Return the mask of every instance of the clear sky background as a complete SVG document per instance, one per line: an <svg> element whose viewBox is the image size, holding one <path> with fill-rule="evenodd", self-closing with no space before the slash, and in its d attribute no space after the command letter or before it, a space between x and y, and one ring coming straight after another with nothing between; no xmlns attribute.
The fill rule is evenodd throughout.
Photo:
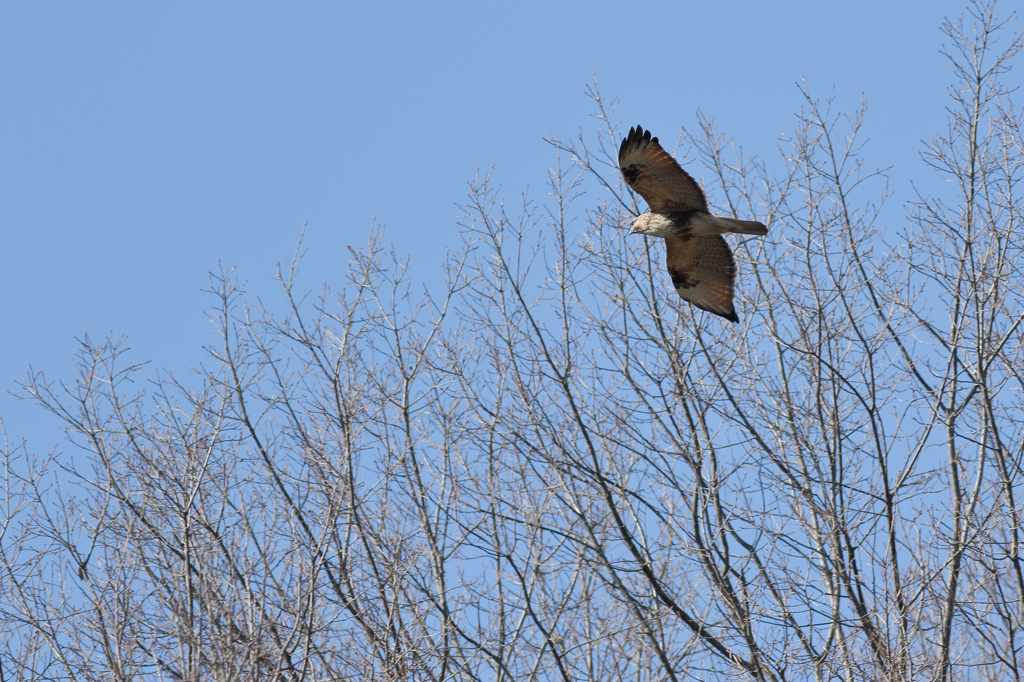
<svg viewBox="0 0 1024 682"><path fill-rule="evenodd" d="M912 179L930 176L920 160L921 142L944 125L950 70L940 53L940 22L965 11L963 1L637 2L547 2L136 3L5 2L0 8L0 411L11 439L28 438L31 450L47 451L62 439L55 420L8 394L30 365L56 379L71 379L76 336L124 335L137 358L182 374L203 360L202 346L213 341L206 318L208 273L224 263L262 292L276 261L290 258L304 224L309 252L302 281L309 288L343 281L349 244L365 244L373 218L387 225L386 239L411 257L414 275L429 282L446 250L460 245L455 216L477 169L489 170L511 197L529 185L540 193L556 154L542 139L549 134L568 138L591 127L585 88L595 75L605 96L619 98L618 120L651 129L671 146L699 107L750 154L771 155L796 122L802 77L819 98L834 90L839 107L852 111L863 96L869 104L865 158L871 166L889 166L895 207L886 214L897 228Z"/></svg>

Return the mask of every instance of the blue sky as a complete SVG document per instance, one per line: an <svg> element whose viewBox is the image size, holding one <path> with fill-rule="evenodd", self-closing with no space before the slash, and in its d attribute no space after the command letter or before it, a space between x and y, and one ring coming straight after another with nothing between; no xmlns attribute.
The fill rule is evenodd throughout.
<svg viewBox="0 0 1024 682"><path fill-rule="evenodd" d="M71 379L76 336L124 335L138 358L183 374L201 361L208 335L206 274L222 265L236 268L254 292L266 291L275 260L289 259L306 223L304 285L342 284L349 244L365 244L372 219L387 224L386 239L411 258L414 275L429 282L447 248L458 248L457 205L478 168L488 170L512 197L529 185L541 192L554 151L541 139L550 133L565 138L590 127L586 87L595 75L605 96L619 98L618 118L626 125L642 124L669 143L701 108L750 153L772 156L781 135L792 130L801 99L796 83L804 78L821 98L834 89L838 106L851 111L863 97L869 102L867 164L892 167L893 225L899 222L911 179L930 175L918 158L922 140L944 125L945 88L951 73L939 51L941 19L962 13L963 2L815 2L361 3L4 3L0 10L0 409L9 435L45 452L61 439L54 420L7 393L30 365L56 379Z"/></svg>

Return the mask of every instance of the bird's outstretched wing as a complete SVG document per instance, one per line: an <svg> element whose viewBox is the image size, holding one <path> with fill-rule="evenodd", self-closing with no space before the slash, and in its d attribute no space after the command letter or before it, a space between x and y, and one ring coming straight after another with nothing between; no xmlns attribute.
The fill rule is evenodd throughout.
<svg viewBox="0 0 1024 682"><path fill-rule="evenodd" d="M620 169L628 185L647 201L652 211L658 212L670 208L708 211L707 201L703 191L696 181L681 168L674 158L661 147L657 138L638 126L630 129L628 136L621 143L618 157Z"/></svg>
<svg viewBox="0 0 1024 682"><path fill-rule="evenodd" d="M739 321L733 304L736 272L736 264L729 246L721 235L684 238L669 237L665 239L667 250L667 268L677 292L685 300L702 309L721 316L735 323Z"/></svg>

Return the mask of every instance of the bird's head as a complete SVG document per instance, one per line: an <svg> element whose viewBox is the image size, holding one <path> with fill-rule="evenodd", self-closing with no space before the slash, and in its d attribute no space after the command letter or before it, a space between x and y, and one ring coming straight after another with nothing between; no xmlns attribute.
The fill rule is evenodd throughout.
<svg viewBox="0 0 1024 682"><path fill-rule="evenodd" d="M634 219L629 234L640 234L646 236L663 238L675 235L672 221L658 213L647 212Z"/></svg>

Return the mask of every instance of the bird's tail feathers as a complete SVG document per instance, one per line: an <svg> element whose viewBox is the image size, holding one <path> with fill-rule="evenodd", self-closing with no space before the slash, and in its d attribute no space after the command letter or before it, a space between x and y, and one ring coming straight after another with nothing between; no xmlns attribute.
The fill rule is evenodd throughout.
<svg viewBox="0 0 1024 682"><path fill-rule="evenodd" d="M726 224L728 232L735 233L762 236L768 234L768 228L763 224L757 221L743 220L736 219L719 216L715 216L721 221Z"/></svg>

